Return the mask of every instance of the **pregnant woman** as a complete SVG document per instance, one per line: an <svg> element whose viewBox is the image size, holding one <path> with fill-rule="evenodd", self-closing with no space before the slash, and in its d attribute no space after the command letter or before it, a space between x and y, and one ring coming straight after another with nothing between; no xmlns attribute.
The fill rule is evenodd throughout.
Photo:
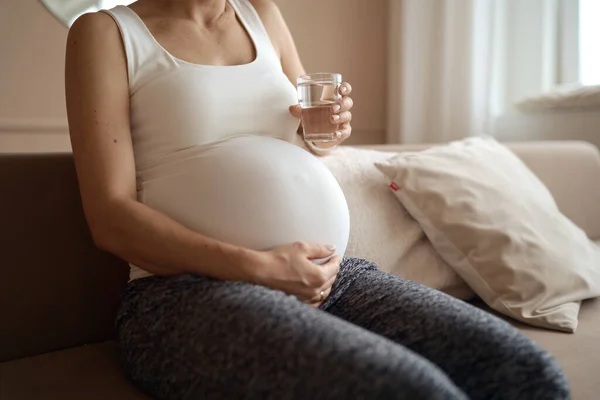
<svg viewBox="0 0 600 400"><path fill-rule="evenodd" d="M341 100L331 108L331 123L341 124L335 143L302 143L297 133L299 112L293 83L304 71L287 26L272 0L141 0L129 6L81 16L70 30L67 47L66 90L71 139L85 213L96 245L130 262L132 275L117 318L121 357L127 377L142 391L156 399L565 399L570 395L565 379L554 358L500 319L432 289L383 272L367 260L342 258L348 238L348 209L339 186L317 157L324 156L350 135L351 86L345 82L340 88Z"/></svg>

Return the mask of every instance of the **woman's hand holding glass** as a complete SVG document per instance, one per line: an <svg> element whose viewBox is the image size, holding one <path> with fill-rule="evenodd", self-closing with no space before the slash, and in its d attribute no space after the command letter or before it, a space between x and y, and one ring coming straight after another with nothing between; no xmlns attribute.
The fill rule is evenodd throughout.
<svg viewBox="0 0 600 400"><path fill-rule="evenodd" d="M329 123L338 125L338 128L334 136L335 140L316 143L312 143L312 146L325 150L337 146L345 140L351 135L352 129L351 125L352 115L351 110L353 106L353 101L350 95L352 88L350 84L344 81L338 88L340 99L335 102L330 108L331 113L329 119ZM302 119L302 107L298 104L297 104L290 107L290 112L295 118Z"/></svg>

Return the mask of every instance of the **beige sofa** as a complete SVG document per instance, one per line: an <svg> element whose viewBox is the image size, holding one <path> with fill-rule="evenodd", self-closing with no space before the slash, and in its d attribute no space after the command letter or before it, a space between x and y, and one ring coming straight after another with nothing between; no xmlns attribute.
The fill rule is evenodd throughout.
<svg viewBox="0 0 600 400"><path fill-rule="evenodd" d="M81 209L72 159L69 154L36 154L32 155L0 155L0 255L1 259L0 290L0 400L58 399L65 400L145 399L125 379L119 366L114 338L113 321L120 294L126 285L128 270L126 263L94 248ZM512 148L550 188L563 212L586 231L592 239L600 240L600 157L596 148L582 142L541 142L513 144ZM583 304L577 334L567 334L542 330L513 323L520 329L554 354L565 369L572 388L573 400L600 399L600 300L590 300ZM413 150L421 147L373 146L378 149L392 151Z"/></svg>

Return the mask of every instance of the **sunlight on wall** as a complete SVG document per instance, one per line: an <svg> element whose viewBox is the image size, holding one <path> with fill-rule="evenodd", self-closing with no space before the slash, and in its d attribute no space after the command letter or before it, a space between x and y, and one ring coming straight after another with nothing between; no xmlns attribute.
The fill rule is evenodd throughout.
<svg viewBox="0 0 600 400"><path fill-rule="evenodd" d="M596 0L580 0L580 22L579 37L580 45L580 80L582 84L589 85L593 85L600 84L600 53L598 45L598 38L600 38L600 23L598 22L600 18L600 1Z"/></svg>

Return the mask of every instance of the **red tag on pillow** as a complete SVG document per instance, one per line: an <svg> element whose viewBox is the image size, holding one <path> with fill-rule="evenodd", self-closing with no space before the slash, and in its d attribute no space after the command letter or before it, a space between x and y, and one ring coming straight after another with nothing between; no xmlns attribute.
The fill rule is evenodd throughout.
<svg viewBox="0 0 600 400"><path fill-rule="evenodd" d="M393 191L395 191L399 190L400 187L394 182L391 182L389 186Z"/></svg>

